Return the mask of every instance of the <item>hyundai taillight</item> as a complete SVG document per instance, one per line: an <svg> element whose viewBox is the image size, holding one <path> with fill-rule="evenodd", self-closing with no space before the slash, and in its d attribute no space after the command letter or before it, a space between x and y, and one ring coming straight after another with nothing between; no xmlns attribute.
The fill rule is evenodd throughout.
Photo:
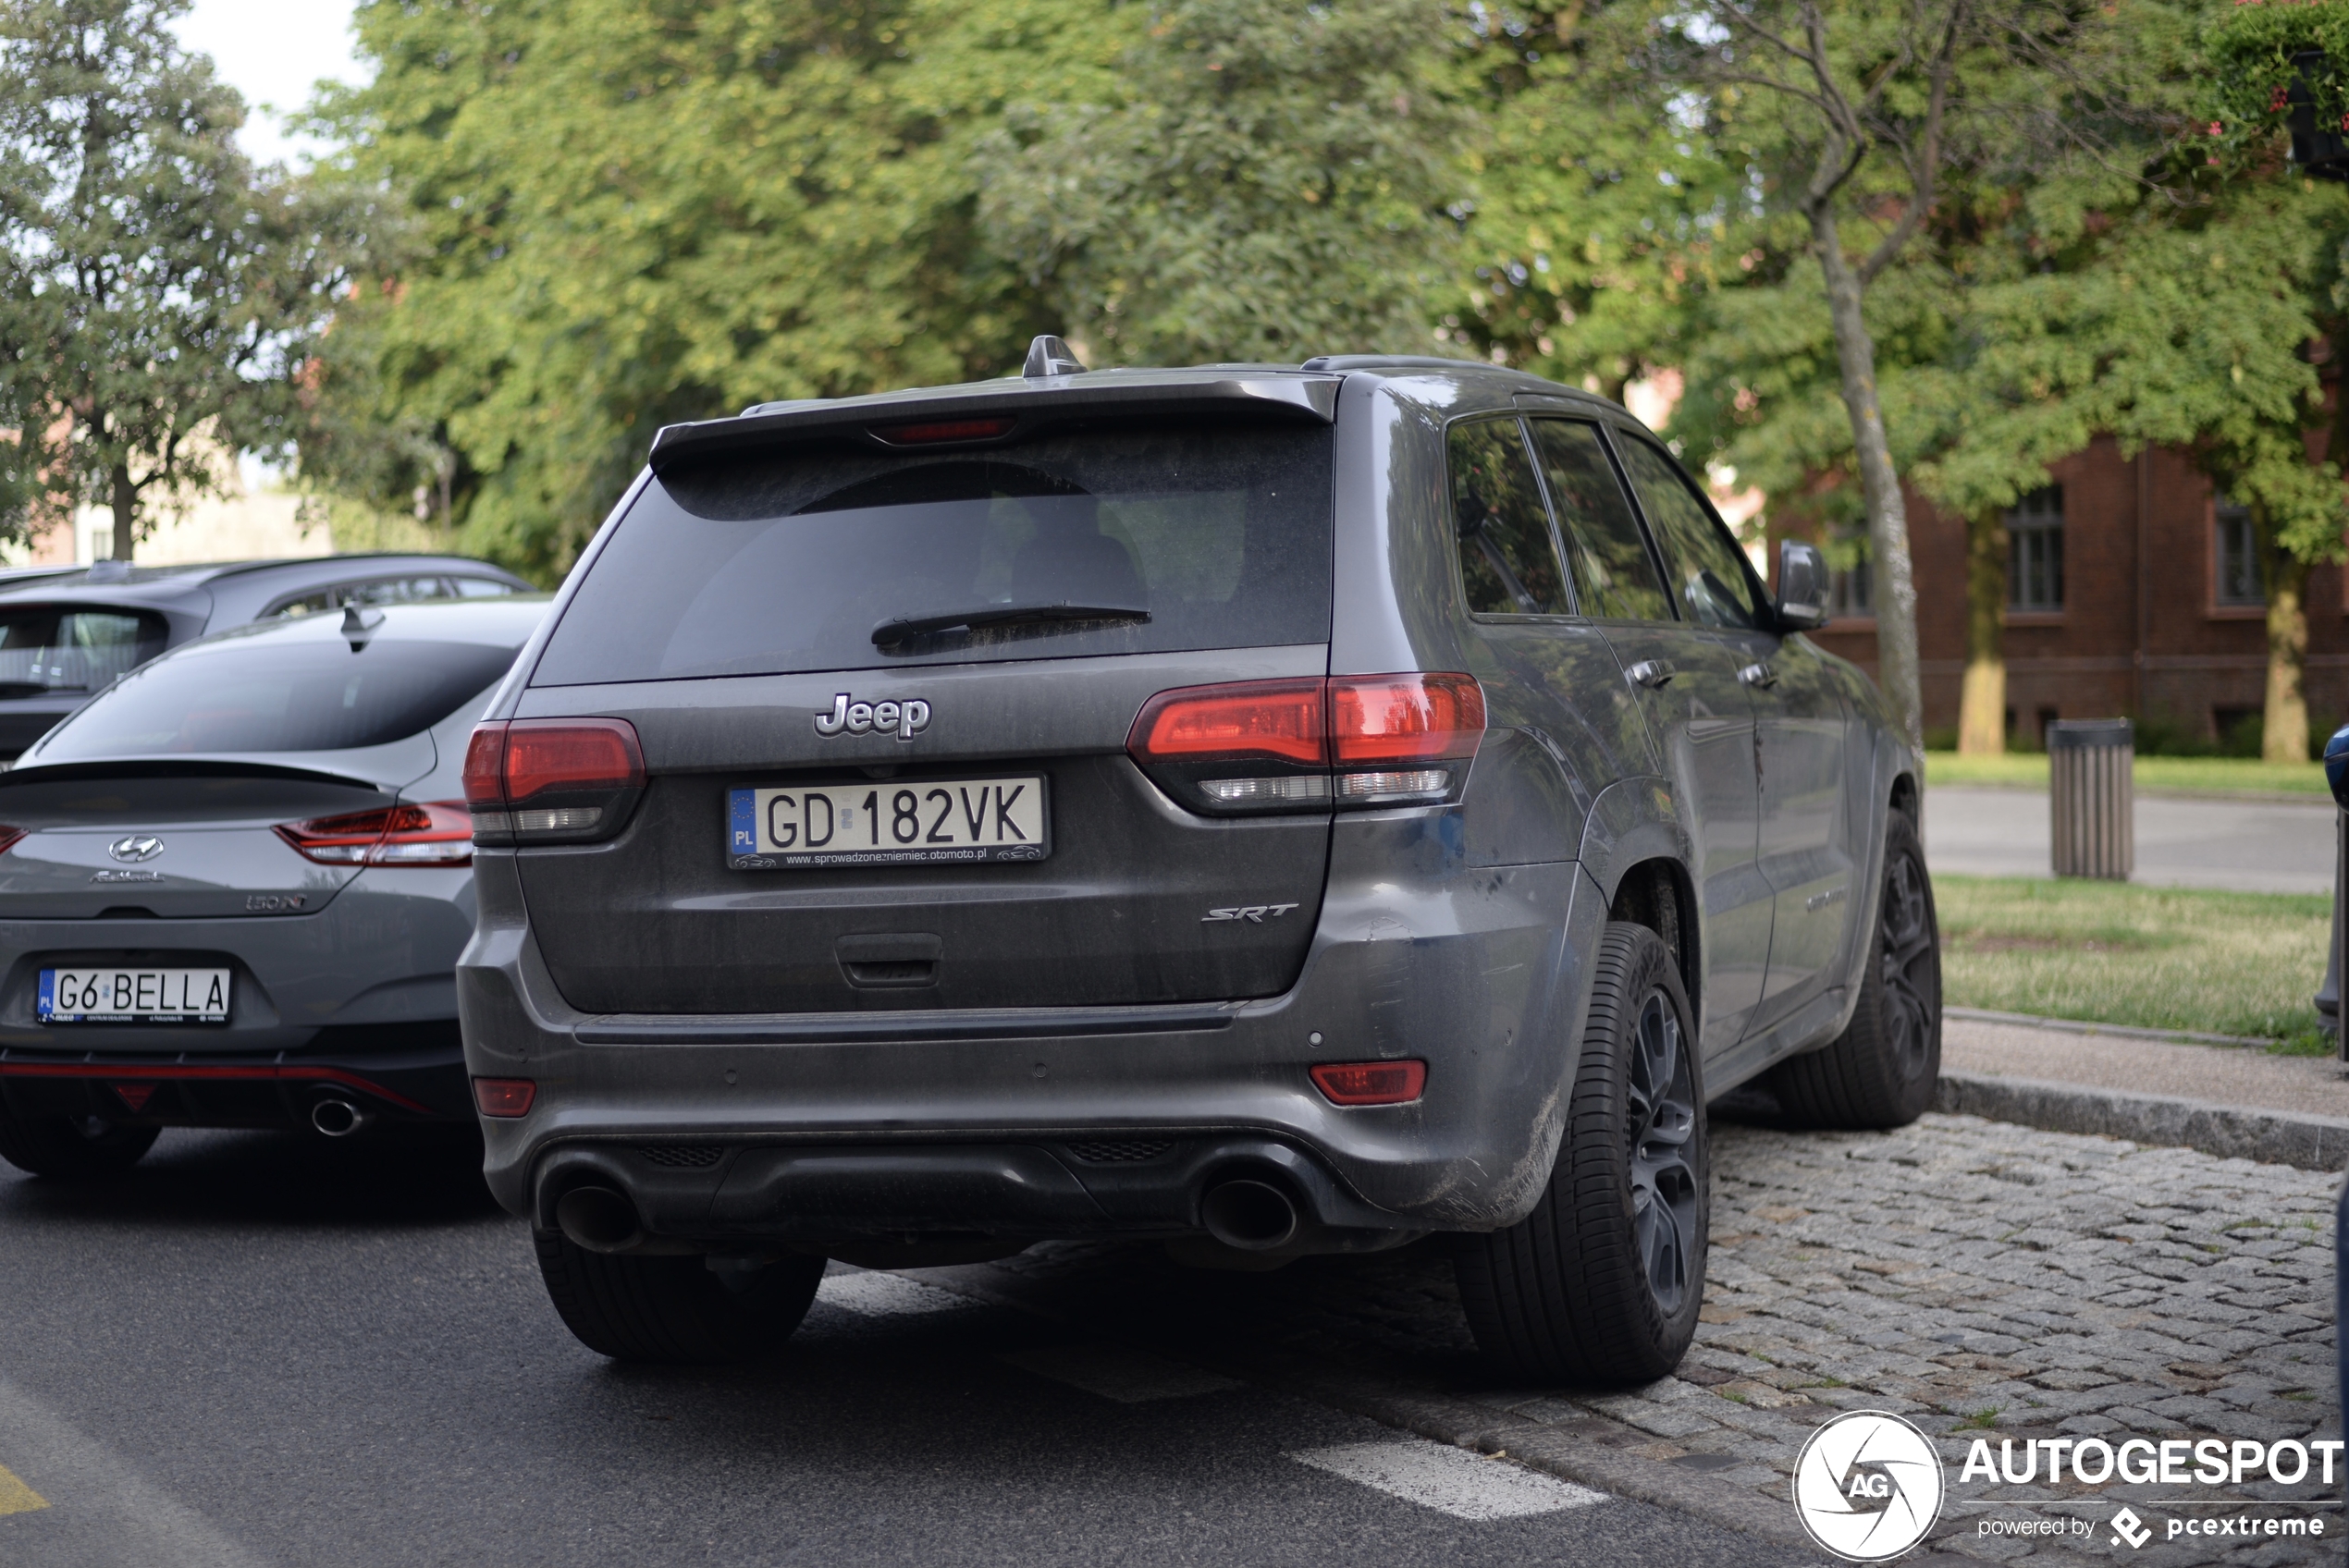
<svg viewBox="0 0 2349 1568"><path fill-rule="evenodd" d="M0 853L4 853L27 836L28 830L20 827L8 826L0 826Z"/></svg>
<svg viewBox="0 0 2349 1568"><path fill-rule="evenodd" d="M462 770L475 842L489 844L582 841L606 837L621 827L646 782L642 753L633 726L616 718L490 721L474 728Z"/></svg>
<svg viewBox="0 0 2349 1568"><path fill-rule="evenodd" d="M473 846L473 823L463 802L412 803L283 825L276 831L304 857L319 864L350 865L461 866L470 864Z"/></svg>
<svg viewBox="0 0 2349 1568"><path fill-rule="evenodd" d="M1176 689L1155 695L1143 705L1129 734L1127 751L1153 779L1193 810L1228 815L1340 805L1360 807L1439 803L1457 799L1485 728L1486 709L1481 687L1471 675L1453 673L1407 673L1377 676L1257 681Z"/></svg>

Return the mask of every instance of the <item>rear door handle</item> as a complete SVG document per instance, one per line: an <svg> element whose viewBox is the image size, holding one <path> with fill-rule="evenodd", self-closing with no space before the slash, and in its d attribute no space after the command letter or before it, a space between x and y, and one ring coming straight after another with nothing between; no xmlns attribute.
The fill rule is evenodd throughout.
<svg viewBox="0 0 2349 1568"><path fill-rule="evenodd" d="M1668 684L1678 673L1673 664L1666 660L1650 659L1641 661L1630 667L1627 673L1634 682L1651 689L1659 689Z"/></svg>
<svg viewBox="0 0 2349 1568"><path fill-rule="evenodd" d="M1767 689L1775 685L1778 678L1767 662L1756 662L1740 669L1739 678L1741 682L1753 687Z"/></svg>

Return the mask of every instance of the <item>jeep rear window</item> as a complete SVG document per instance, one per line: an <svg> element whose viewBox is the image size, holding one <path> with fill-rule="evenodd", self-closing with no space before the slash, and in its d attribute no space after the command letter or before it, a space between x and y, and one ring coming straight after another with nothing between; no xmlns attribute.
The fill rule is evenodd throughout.
<svg viewBox="0 0 2349 1568"><path fill-rule="evenodd" d="M534 673L539 686L1323 643L1330 637L1333 439L1327 428L1189 423L1052 435L978 453L896 454L832 448L693 467L653 480L639 496L580 584ZM1040 605L1144 607L1150 618L947 628L878 646L873 632L886 621Z"/></svg>
<svg viewBox="0 0 2349 1568"><path fill-rule="evenodd" d="M387 744L430 728L500 680L519 648L442 642L371 641L355 650L339 638L308 641L232 635L228 641L200 643L146 666L80 709L47 738L37 759L42 765L85 759L196 753L331 751Z"/></svg>

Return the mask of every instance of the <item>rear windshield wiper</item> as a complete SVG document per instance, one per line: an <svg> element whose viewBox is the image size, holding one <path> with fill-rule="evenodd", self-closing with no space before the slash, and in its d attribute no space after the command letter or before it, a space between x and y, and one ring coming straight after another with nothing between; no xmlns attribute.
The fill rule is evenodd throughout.
<svg viewBox="0 0 2349 1568"><path fill-rule="evenodd" d="M903 643L926 634L958 627L979 628L1008 625L1110 620L1149 622L1150 612L1138 606L1054 603L1020 606L989 606L968 610L895 619L876 625L870 638L877 647Z"/></svg>

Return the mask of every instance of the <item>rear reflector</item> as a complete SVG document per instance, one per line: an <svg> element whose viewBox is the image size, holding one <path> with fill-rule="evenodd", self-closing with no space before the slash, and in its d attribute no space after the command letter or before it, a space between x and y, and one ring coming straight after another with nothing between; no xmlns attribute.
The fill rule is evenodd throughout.
<svg viewBox="0 0 2349 1568"><path fill-rule="evenodd" d="M1249 682L1185 688L1160 693L1144 704L1128 736L1128 752L1144 764L1261 759L1321 766L1326 759L1323 680L1311 679Z"/></svg>
<svg viewBox="0 0 2349 1568"><path fill-rule="evenodd" d="M1416 1060L1319 1065L1310 1068L1310 1075L1317 1087L1334 1103L1344 1107L1399 1104L1418 1099L1423 1093L1427 1073L1425 1061Z"/></svg>
<svg viewBox="0 0 2349 1568"><path fill-rule="evenodd" d="M473 828L463 802L449 802L408 804L278 826L277 832L305 858L320 864L352 865L461 866L470 864Z"/></svg>
<svg viewBox="0 0 2349 1568"><path fill-rule="evenodd" d="M475 1077L473 1081L477 1106L482 1115L500 1119L514 1119L526 1115L535 1100L535 1081L525 1079Z"/></svg>
<svg viewBox="0 0 2349 1568"><path fill-rule="evenodd" d="M1331 731L1336 765L1468 758L1475 753L1486 725L1486 706L1479 683L1470 675L1442 673L1332 679L1331 683Z"/></svg>
<svg viewBox="0 0 2349 1568"><path fill-rule="evenodd" d="M935 422L873 427L871 434L890 445L915 445L960 442L992 439L1009 433L1015 422L1012 417Z"/></svg>

